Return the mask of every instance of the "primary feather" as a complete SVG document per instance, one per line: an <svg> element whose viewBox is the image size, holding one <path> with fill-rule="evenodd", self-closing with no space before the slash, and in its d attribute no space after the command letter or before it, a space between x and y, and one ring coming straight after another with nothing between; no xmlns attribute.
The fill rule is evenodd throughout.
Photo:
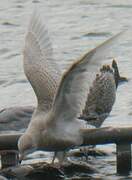
<svg viewBox="0 0 132 180"><path fill-rule="evenodd" d="M58 67L55 63L53 57L53 52L52 48L46 27L42 24L39 15L35 12L34 12L31 19L29 26L28 31L25 42L24 55L24 71L34 90L38 100L38 104L39 108L41 108L45 110L49 110L51 108L53 101L53 99L56 93L56 89L57 89L60 78L60 72Z"/></svg>

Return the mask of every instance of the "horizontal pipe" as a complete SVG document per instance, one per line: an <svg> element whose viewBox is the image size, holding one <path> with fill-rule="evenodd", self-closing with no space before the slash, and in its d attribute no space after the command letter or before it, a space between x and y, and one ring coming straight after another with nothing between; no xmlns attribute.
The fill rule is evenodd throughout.
<svg viewBox="0 0 132 180"><path fill-rule="evenodd" d="M17 143L19 138L22 134L23 133L20 133L16 134L0 134L0 150L18 150Z"/></svg>
<svg viewBox="0 0 132 180"><path fill-rule="evenodd" d="M83 138L83 142L81 146L90 145L108 144L110 144L115 143L115 144L123 142L132 142L132 127L119 128L115 127L103 127L105 128L89 129L82 129L81 131ZM0 150L17 150L17 143L19 138L22 134L23 133L18 133L16 134L1 134L0 137Z"/></svg>
<svg viewBox="0 0 132 180"><path fill-rule="evenodd" d="M82 132L83 138L83 142L82 146L87 145L91 145L108 144L113 144L113 143L115 144L123 142L132 142L132 127L119 128L117 127L106 127L102 128L92 129L87 130L89 129L83 129Z"/></svg>
<svg viewBox="0 0 132 180"><path fill-rule="evenodd" d="M125 143L121 143L117 144L116 149L116 154L117 154L116 159L117 161L116 160L117 168L117 173L121 175L128 175L130 173L131 169L131 144L128 142L123 142Z"/></svg>

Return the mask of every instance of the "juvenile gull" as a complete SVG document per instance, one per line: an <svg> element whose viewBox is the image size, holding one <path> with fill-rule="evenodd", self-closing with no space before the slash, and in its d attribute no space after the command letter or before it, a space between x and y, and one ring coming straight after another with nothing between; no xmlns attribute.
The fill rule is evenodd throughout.
<svg viewBox="0 0 132 180"><path fill-rule="evenodd" d="M53 72L55 65L52 60L51 55L51 46L49 42L48 34L45 28L41 23L39 16L36 14L34 14L31 19L28 32L26 38L24 53L24 70L26 75L34 90L38 100L38 105L33 115L28 127L26 131L20 138L18 144L21 160L26 155L34 150L43 150L56 152L61 151L65 151L69 149L82 144L83 140L82 136L81 131L85 126L85 122L78 119L78 118L81 113L86 101L88 91L95 77L91 76L93 72L97 72L98 68L101 64L101 60L105 58L108 52L109 48L118 38L122 33L120 33L105 42L96 48L87 53L79 60L74 63L66 72L63 76L61 80L57 90L57 81L60 81L56 77L56 70ZM51 81L49 73L54 73L54 81ZM49 78L47 80L47 73Z"/></svg>
<svg viewBox="0 0 132 180"><path fill-rule="evenodd" d="M100 127L106 118L107 118L111 111L116 98L116 90L118 86L121 82L123 82L127 81L127 78L123 77L120 76L117 64L115 60L113 60L111 68L109 65L102 65L104 66L100 69L100 73L96 75L96 77L89 91L89 93L87 99L86 104L81 116L80 117L81 119L85 119L88 123L89 124L93 125L96 127Z"/></svg>

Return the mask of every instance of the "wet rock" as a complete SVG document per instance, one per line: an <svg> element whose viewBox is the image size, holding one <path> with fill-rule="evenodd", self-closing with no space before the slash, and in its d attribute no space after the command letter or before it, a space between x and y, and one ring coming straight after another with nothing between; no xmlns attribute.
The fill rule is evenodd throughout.
<svg viewBox="0 0 132 180"><path fill-rule="evenodd" d="M93 148L88 146L84 147L83 147L79 149L76 149L68 153L68 156L80 157L91 156L95 156L93 157L100 156L105 156L110 155L108 153L102 150L100 150L94 147Z"/></svg>
<svg viewBox="0 0 132 180"><path fill-rule="evenodd" d="M17 178L18 180L18 176L20 178L27 177L25 176L29 174L29 173L33 171L33 170L32 166L28 165L23 165L25 166L21 165L16 166L7 168L6 168L2 170L1 171L1 172L5 177L10 178Z"/></svg>
<svg viewBox="0 0 132 180"><path fill-rule="evenodd" d="M8 178L11 178L19 180L37 180L46 179L51 180L49 179L59 180L63 179L64 175L62 171L58 168L54 166L49 165L51 164L43 163L36 163L38 164L26 165L21 165L14 167L12 167L1 170L1 174Z"/></svg>
<svg viewBox="0 0 132 180"><path fill-rule="evenodd" d="M58 164L57 163L53 165L49 164L44 162L27 165L20 165L13 167L6 168L2 170L1 171L0 173L7 178L10 178L20 180L39 180L44 179L53 180L60 180L65 178L63 177L81 176L82 174L86 176L88 176L88 174L95 173L98 171L87 163L83 162L76 162L68 161L68 162L61 165L61 166Z"/></svg>
<svg viewBox="0 0 132 180"><path fill-rule="evenodd" d="M33 172L28 175L27 174L27 178L34 180L39 180L37 179L41 180L46 179L51 180L55 179L53 180L60 180L64 179L64 175L63 170L62 172L59 168L52 166L48 165L46 166L42 166L38 168L33 167L36 169L33 171Z"/></svg>
<svg viewBox="0 0 132 180"><path fill-rule="evenodd" d="M92 173L96 173L97 171L97 169L93 168L94 167L85 162L81 161L80 162L68 161L68 163L67 163L62 167L65 173L65 174L69 175L78 174L84 174L87 173L85 174Z"/></svg>

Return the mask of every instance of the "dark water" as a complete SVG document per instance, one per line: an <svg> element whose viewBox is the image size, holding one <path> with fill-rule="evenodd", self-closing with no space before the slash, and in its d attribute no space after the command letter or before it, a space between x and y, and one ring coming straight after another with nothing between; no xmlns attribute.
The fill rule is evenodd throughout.
<svg viewBox="0 0 132 180"><path fill-rule="evenodd" d="M128 84L123 85L118 88L117 99L110 117L105 121L104 126L112 125L113 126L132 126L132 95L131 91L132 87L132 83L131 79L132 75L132 39L131 35L132 31L132 0L100 0L69 0L65 1L59 0L52 0L48 1L38 0L30 1L32 0L1 0L0 3L0 108L4 107L8 107L16 105L31 105L36 104L36 100L33 91L25 77L22 66L22 51L24 44L24 39L30 17L35 5L46 17L46 25L48 22L48 25L52 40L55 54L55 58L62 71L78 57L112 35L117 33L125 29L129 29L130 33L120 42L116 48L117 56L116 56L121 74L129 78ZM116 176L115 161L115 156L113 155L103 158L98 158L94 161L100 172L97 176L104 177L107 179L128 179L128 177L122 177ZM101 149L105 149L110 152L115 151L115 145L109 145L107 146L100 146Z"/></svg>

